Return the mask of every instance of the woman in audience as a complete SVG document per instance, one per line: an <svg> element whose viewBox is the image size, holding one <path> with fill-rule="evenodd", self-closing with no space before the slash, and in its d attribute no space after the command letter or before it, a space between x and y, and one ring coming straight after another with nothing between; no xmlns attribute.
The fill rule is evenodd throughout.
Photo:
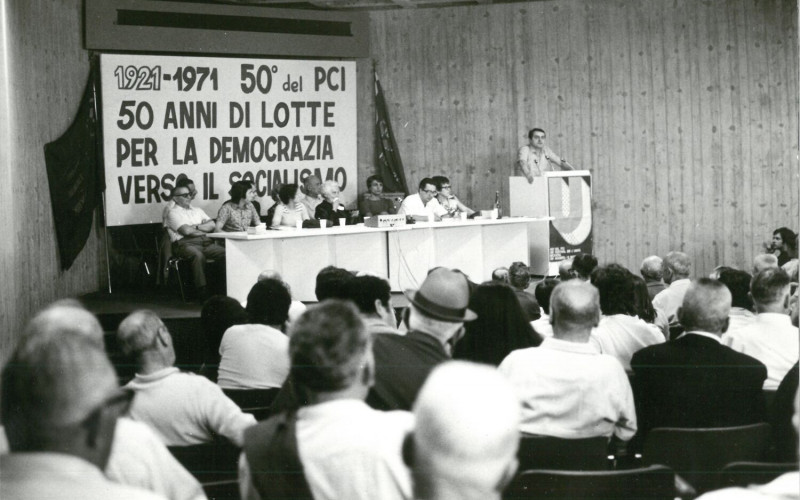
<svg viewBox="0 0 800 500"><path fill-rule="evenodd" d="M276 204L270 227L277 228L282 226L287 227L296 227L297 221L301 222L310 219L304 205L296 201L298 186L297 184L284 184L279 189L278 196L280 202Z"/></svg>
<svg viewBox="0 0 800 500"><path fill-rule="evenodd" d="M526 318L512 289L503 283L490 281L479 285L471 295L468 307L479 315L476 320L465 323L465 335L455 346L453 358L485 363L497 366L511 351L540 345L543 339L535 332Z"/></svg>
<svg viewBox="0 0 800 500"><path fill-rule="evenodd" d="M245 310L239 302L230 297L222 295L214 295L205 302L201 310L201 318L204 334L203 338L204 350L203 364L200 373L214 382L217 381L218 368L220 360L219 348L223 335L227 329L235 325L248 324L248 316Z"/></svg>
<svg viewBox="0 0 800 500"><path fill-rule="evenodd" d="M232 186L229 192L231 199L223 203L218 213L215 230L217 232L237 232L246 231L247 227L260 225L259 213L253 203L255 196L255 190L250 182L244 181L237 181Z"/></svg>
<svg viewBox="0 0 800 500"><path fill-rule="evenodd" d="M446 176L435 176L432 179L438 192L438 201L448 212L450 216L454 217L458 215L458 213L465 213L469 216L475 213L474 211L462 203L460 201L456 196L452 194L452 189L450 181Z"/></svg>
<svg viewBox="0 0 800 500"><path fill-rule="evenodd" d="M780 227L773 232L773 237L771 245L767 248L767 252L775 254L778 258L778 265L782 266L791 260L790 247L796 245L796 240L797 236L793 231L786 227Z"/></svg>
<svg viewBox="0 0 800 500"><path fill-rule="evenodd" d="M649 291L646 281L640 276L631 273L631 277L634 283L635 306L636 314L642 320L659 328L666 340L669 338L669 323L667 318L663 311L655 309L649 296Z"/></svg>
<svg viewBox="0 0 800 500"><path fill-rule="evenodd" d="M392 200L381 197L383 190L383 183L382 178L376 175L372 175L367 178L366 183L368 190L363 196L358 206L361 214L365 217L384 214L395 214L396 212Z"/></svg>

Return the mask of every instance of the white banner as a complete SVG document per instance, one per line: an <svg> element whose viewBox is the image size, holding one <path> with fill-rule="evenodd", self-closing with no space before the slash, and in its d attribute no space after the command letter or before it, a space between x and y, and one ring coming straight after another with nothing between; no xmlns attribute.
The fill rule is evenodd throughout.
<svg viewBox="0 0 800 500"><path fill-rule="evenodd" d="M199 194L193 203L214 218L222 203L227 200L231 182L250 179L255 184L263 213L272 203L268 193L275 184L299 183L310 174L338 181L347 204L356 202L357 178L356 66L354 62L125 55L101 55L102 111L106 190L106 221L109 226L160 222L165 201L178 175L182 173L194 181Z"/></svg>

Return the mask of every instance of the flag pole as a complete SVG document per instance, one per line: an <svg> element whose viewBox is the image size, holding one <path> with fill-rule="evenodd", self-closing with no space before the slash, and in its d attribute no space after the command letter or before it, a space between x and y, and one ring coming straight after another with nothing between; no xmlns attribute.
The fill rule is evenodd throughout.
<svg viewBox="0 0 800 500"><path fill-rule="evenodd" d="M112 294L111 271L110 267L109 246L105 191L104 189L101 193L101 198L103 219L102 223L103 225L105 258L107 267L107 285L108 293ZM94 115L95 134L97 134L97 127L99 118L98 107L98 101L96 85L97 81L96 72L92 79L92 88ZM97 139L95 139L95 154L97 154ZM96 60L92 62L94 66L97 64ZM102 161L101 157L98 161Z"/></svg>

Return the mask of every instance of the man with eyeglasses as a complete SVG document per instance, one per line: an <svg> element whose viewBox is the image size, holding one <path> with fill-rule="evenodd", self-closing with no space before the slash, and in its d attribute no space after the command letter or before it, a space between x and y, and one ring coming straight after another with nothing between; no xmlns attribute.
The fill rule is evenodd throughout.
<svg viewBox="0 0 800 500"><path fill-rule="evenodd" d="M417 194L410 195L404 199L397 213L413 217L415 221L439 221L445 217L450 217L446 209L436 200L437 192L434 181L430 178L425 177L420 181Z"/></svg>
<svg viewBox="0 0 800 500"><path fill-rule="evenodd" d="M533 178L537 176L541 176L544 171L574 170L574 167L564 159L555 154L549 147L545 145L546 134L544 130L540 128L534 128L529 131L529 144L520 148L518 155L517 166L518 173L520 173L526 177L529 183L533 183Z"/></svg>
<svg viewBox="0 0 800 500"><path fill-rule="evenodd" d="M197 298L203 299L209 296L205 268L208 259L221 260L225 258L225 249L205 234L215 231L215 222L202 209L191 206L192 194L189 187L179 186L173 189L172 198L176 206L168 211L166 219L166 226L172 242L172 250L176 256L190 260Z"/></svg>
<svg viewBox="0 0 800 500"><path fill-rule="evenodd" d="M193 180L188 178L185 174L179 174L171 191L175 191L180 187L185 187L189 189L190 196L193 200L197 193L194 182ZM166 222L169 211L176 206L174 199L172 199L172 192L170 198L163 210L162 215L162 222L164 227L166 228Z"/></svg>

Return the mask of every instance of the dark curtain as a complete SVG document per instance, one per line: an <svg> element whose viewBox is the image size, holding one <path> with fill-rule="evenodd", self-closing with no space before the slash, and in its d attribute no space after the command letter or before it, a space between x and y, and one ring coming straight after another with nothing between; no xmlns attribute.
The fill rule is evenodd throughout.
<svg viewBox="0 0 800 500"><path fill-rule="evenodd" d="M376 117L376 150L378 173L382 178L385 192L402 192L408 195L408 189L402 161L392 129L386 103L381 85L376 72L374 72Z"/></svg>

